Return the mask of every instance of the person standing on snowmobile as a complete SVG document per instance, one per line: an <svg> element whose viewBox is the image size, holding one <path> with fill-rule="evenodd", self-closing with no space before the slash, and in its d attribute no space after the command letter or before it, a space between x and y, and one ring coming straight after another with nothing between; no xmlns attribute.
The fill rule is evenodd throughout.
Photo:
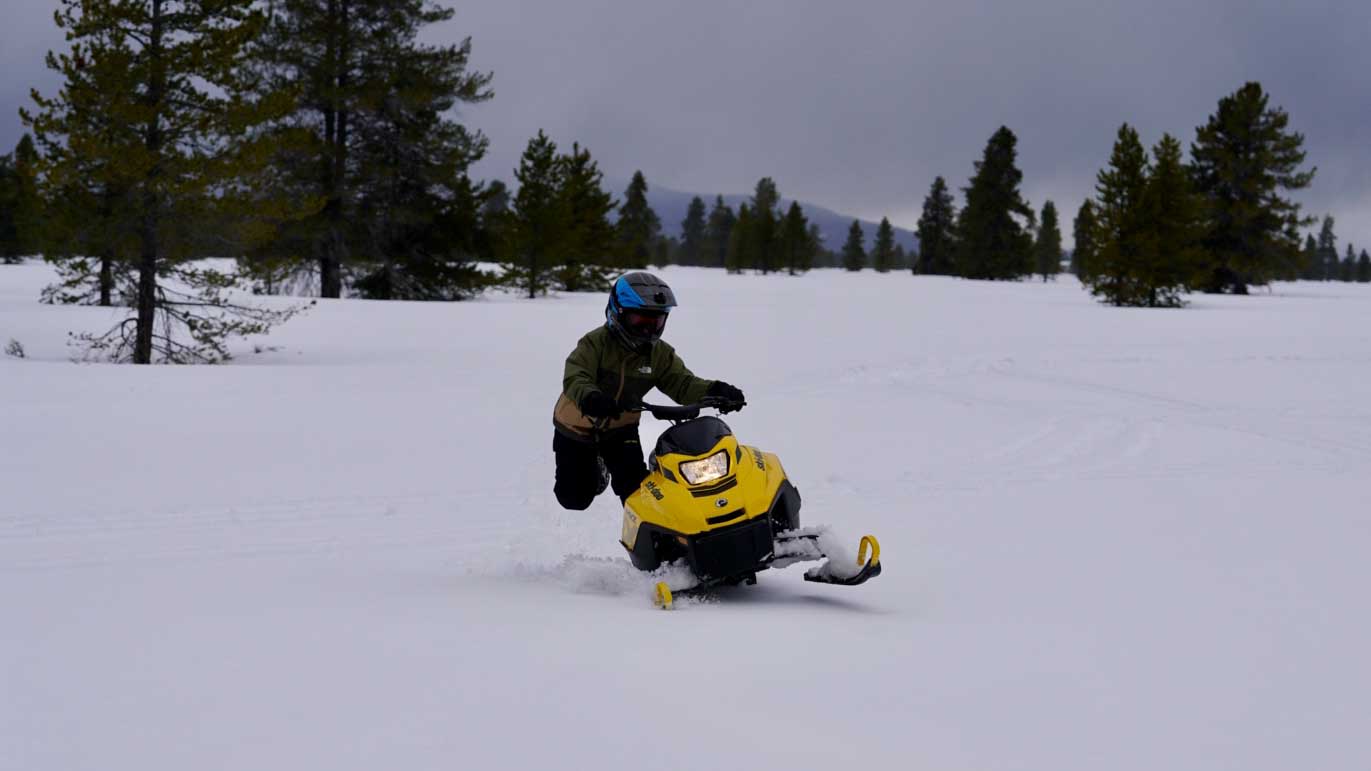
<svg viewBox="0 0 1371 771"><path fill-rule="evenodd" d="M639 412L631 411L654 386L680 404L691 404L706 396L718 397L742 405L744 393L728 383L697 378L661 337L670 311L678 303L667 283L647 272L631 272L618 278L610 290L605 323L583 336L566 360L562 391L554 410L555 497L565 509L584 510L611 484L622 502L631 495L648 475L639 437Z"/></svg>

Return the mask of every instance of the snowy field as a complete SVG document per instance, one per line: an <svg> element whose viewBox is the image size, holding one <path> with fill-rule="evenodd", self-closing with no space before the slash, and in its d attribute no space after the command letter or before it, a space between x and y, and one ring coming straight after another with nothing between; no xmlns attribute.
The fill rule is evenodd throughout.
<svg viewBox="0 0 1371 771"><path fill-rule="evenodd" d="M66 332L105 329L108 311L37 305L45 266L0 267L0 344L18 339L29 358L0 357L0 769L7 771L453 769L914 769L934 771L1348 770L1371 769L1371 286L1286 284L1248 298L1195 297L1187 310L1121 310L1098 306L1075 282L1001 284L824 271L797 279L664 270L682 302L666 333L695 372L741 385L751 406L728 420L744 441L778 453L804 497L803 522L881 538L885 575L855 589L803 583L801 567L761 574L760 584L660 613L617 545L620 509L608 494L586 512L562 512L552 495L551 413L566 353L603 316L601 295L428 304L324 301L224 367L135 367L69 364Z"/></svg>

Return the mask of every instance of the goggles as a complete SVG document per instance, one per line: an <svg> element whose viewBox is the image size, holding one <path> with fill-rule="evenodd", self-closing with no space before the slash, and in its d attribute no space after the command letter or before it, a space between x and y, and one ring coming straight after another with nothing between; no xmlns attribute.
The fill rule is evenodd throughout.
<svg viewBox="0 0 1371 771"><path fill-rule="evenodd" d="M624 326L636 334L647 336L660 335L664 329L667 319L667 313L654 313L635 310L625 310L623 314Z"/></svg>

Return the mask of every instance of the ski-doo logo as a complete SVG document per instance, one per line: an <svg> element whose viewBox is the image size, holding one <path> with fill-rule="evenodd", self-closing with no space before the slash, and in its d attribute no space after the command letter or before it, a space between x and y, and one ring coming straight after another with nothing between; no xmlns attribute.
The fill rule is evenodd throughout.
<svg viewBox="0 0 1371 771"><path fill-rule="evenodd" d="M729 502L727 498L721 498L716 500L714 505L718 508L722 509L726 507Z"/></svg>
<svg viewBox="0 0 1371 771"><path fill-rule="evenodd" d="M645 487L650 494L657 500L660 501L664 499L664 495L658 486L652 481L645 482Z"/></svg>

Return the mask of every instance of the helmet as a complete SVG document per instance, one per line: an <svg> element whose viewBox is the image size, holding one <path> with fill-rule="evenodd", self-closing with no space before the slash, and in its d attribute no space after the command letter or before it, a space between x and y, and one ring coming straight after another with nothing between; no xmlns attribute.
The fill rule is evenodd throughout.
<svg viewBox="0 0 1371 771"><path fill-rule="evenodd" d="M606 325L614 336L629 349L639 353L646 353L662 335L669 312L676 304L674 293L664 281L649 273L640 271L625 274L615 281L610 291L606 311Z"/></svg>

